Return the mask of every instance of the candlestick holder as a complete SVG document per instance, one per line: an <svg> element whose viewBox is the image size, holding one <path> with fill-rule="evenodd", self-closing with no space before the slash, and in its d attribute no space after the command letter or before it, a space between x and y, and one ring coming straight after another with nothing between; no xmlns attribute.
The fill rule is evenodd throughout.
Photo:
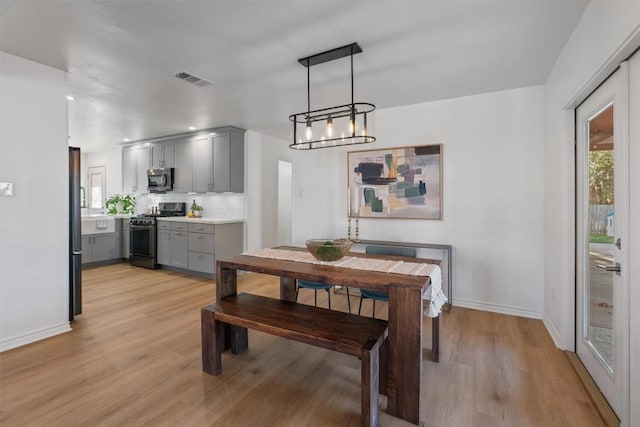
<svg viewBox="0 0 640 427"><path fill-rule="evenodd" d="M356 242L360 242L359 235L359 216L356 216L355 223L355 239L352 241Z"/></svg>

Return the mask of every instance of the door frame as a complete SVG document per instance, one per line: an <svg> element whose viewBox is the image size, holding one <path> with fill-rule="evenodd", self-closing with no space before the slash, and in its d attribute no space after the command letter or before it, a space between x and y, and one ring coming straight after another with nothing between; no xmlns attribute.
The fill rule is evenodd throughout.
<svg viewBox="0 0 640 427"><path fill-rule="evenodd" d="M621 115L619 124L620 129L616 128L614 132L618 133L615 150L621 153L615 160L625 159L619 174L623 193L622 200L618 200L619 208L624 213L623 218L616 218L616 237L622 237L624 250L616 257L623 266L620 279L621 304L617 304L615 309L619 311L623 323L615 327L620 329L616 340L621 338L620 357L620 367L622 371L619 379L621 383L622 400L618 415L623 425L628 425L630 409L630 302L629 247L631 242L629 230L631 213L629 208L630 190L630 122L630 65L628 60L624 62L595 89L574 109L575 137L574 170L574 188L575 192L574 207L574 301L575 305L574 316L574 350L577 354L579 340L583 339L579 333L579 287L584 286L579 281L579 261L578 234L583 231L578 229L578 216L583 207L578 205L578 179L583 178L578 176L580 169L579 160L585 160L578 156L579 145L585 141L579 141L579 130L584 124L579 122L577 110L587 100L617 72L618 85L621 89L618 97L615 101L615 107ZM596 111L610 101L606 100L601 102Z"/></svg>

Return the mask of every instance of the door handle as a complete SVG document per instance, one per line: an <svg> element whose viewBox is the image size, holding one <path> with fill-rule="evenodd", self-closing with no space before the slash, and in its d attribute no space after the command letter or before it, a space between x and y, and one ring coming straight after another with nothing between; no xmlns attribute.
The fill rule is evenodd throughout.
<svg viewBox="0 0 640 427"><path fill-rule="evenodd" d="M607 271L614 272L616 272L619 276L621 271L621 267L620 263L616 262L616 263L612 265L596 264L597 268Z"/></svg>

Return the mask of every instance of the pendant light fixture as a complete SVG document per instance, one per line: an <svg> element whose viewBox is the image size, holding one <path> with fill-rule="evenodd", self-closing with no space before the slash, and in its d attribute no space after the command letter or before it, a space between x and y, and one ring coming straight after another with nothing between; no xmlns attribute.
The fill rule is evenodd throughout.
<svg viewBox="0 0 640 427"><path fill-rule="evenodd" d="M307 111L290 115L289 119L292 124L292 131L293 143L288 146L293 149L306 150L369 143L373 143L376 139L372 134L374 103L354 103L353 55L363 51L357 42L344 46L299 59L299 63L307 68ZM342 58L350 55L351 73L351 103L317 110L311 110L310 103L310 67L316 65Z"/></svg>

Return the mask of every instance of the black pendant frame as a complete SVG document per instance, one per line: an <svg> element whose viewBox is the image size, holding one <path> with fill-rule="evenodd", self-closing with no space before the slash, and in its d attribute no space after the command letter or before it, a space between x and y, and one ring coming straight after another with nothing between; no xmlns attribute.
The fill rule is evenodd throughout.
<svg viewBox="0 0 640 427"><path fill-rule="evenodd" d="M299 63L307 68L307 83L308 107L307 111L290 115L289 119L293 125L292 134L294 142L288 146L293 149L303 150L369 143L375 142L376 138L368 134L372 117L372 113L375 109L375 105L370 103L354 103L353 55L363 51L357 43L347 45L299 59ZM310 110L310 67L316 65L342 58L350 55L351 63L351 103L343 105L315 110ZM333 121L347 117L349 118L348 133L335 137L330 134L314 140L311 135L307 135L306 141L298 137L299 124L306 128L309 133L314 122L325 122L331 125L333 133Z"/></svg>

